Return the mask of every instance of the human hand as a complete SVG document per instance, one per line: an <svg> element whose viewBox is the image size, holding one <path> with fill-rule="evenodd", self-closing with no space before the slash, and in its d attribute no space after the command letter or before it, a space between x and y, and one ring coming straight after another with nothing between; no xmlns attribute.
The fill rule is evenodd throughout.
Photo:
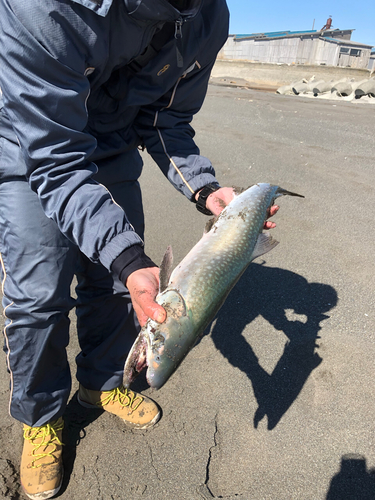
<svg viewBox="0 0 375 500"><path fill-rule="evenodd" d="M140 324L142 328L150 317L151 318L159 323L165 322L167 314L164 308L155 302L155 298L159 290L159 267L150 267L137 270L130 274L126 282L126 286L129 290L133 306Z"/></svg>
<svg viewBox="0 0 375 500"><path fill-rule="evenodd" d="M212 193L208 197L206 201L206 206L215 216L219 215L224 208L231 202L234 196L234 189L227 187L223 187ZM280 206L274 205L267 210L267 219L275 215L279 209ZM277 226L274 222L266 220L264 224L264 229L268 230Z"/></svg>
<svg viewBox="0 0 375 500"><path fill-rule="evenodd" d="M278 205L274 205L267 209L267 219L268 219L273 216L277 213L280 207ZM275 222L266 220L264 224L263 229L267 230L276 227L276 223Z"/></svg>

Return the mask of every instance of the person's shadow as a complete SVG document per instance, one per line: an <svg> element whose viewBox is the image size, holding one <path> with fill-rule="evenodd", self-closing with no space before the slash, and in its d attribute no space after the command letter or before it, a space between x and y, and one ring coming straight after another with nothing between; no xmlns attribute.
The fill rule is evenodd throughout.
<svg viewBox="0 0 375 500"><path fill-rule="evenodd" d="M251 380L258 407L254 416L254 428L267 415L269 431L275 427L297 397L310 374L323 360L316 351L318 334L322 327L319 323L330 317L324 314L336 305L338 298L334 287L320 283L310 283L303 277L290 271L252 263L231 292L223 306L218 313L216 322L212 331L212 338L216 346L232 365L242 370ZM270 375L263 369L250 344L242 334L246 326L254 320L258 315L262 315L275 329L284 333L287 338L283 353L273 371ZM302 319L290 320L286 316L291 313L299 315L303 315Z"/></svg>
<svg viewBox="0 0 375 500"><path fill-rule="evenodd" d="M375 496L375 469L367 470L366 461L365 457L355 454L347 454L342 457L340 472L332 478L326 500L374 500Z"/></svg>
<svg viewBox="0 0 375 500"><path fill-rule="evenodd" d="M85 428L99 417L104 411L100 409L86 409L79 404L77 398L77 391L70 400L64 412L64 427L62 441L64 443L63 452L63 461L64 473L62 485L60 490L56 497L57 498L63 494L66 490L72 473L76 456L77 448L81 440L85 437L86 433Z"/></svg>

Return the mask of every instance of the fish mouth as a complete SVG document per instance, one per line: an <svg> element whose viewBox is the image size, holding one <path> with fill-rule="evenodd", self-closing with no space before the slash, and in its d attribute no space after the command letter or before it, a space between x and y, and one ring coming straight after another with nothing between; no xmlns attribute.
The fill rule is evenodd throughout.
<svg viewBox="0 0 375 500"><path fill-rule="evenodd" d="M147 342L145 336L140 336L136 342L126 362L124 370L124 374L123 383L124 387L129 387L130 385L135 379L147 366Z"/></svg>
<svg viewBox="0 0 375 500"><path fill-rule="evenodd" d="M147 355L146 348L147 350L146 343L145 341L142 351L139 354L135 367L134 366L134 371L138 374L144 369L147 367Z"/></svg>

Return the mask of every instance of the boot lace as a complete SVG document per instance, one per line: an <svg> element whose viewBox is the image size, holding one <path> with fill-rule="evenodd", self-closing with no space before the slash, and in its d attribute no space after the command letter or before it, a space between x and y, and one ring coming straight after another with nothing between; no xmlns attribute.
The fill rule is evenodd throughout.
<svg viewBox="0 0 375 500"><path fill-rule="evenodd" d="M127 407L133 412L140 406L144 399L138 394L128 390L127 388L122 387L118 387L109 392L108 390L108 394L96 403L100 408L108 404L113 404L117 401L123 408Z"/></svg>
<svg viewBox="0 0 375 500"><path fill-rule="evenodd" d="M58 461L54 454L57 450L57 446L63 446L63 444L56 433L63 430L64 424L62 417L56 421L48 423L46 425L39 427L31 427L24 424L24 439L30 441L34 447L32 453L32 459L29 468L36 468L55 463ZM44 457L49 457L53 460L48 463L42 463L36 464L37 461L46 458ZM41 450L45 450L48 448L52 448L48 451L45 451L41 453L37 453ZM34 442L36 440L40 440L38 443Z"/></svg>

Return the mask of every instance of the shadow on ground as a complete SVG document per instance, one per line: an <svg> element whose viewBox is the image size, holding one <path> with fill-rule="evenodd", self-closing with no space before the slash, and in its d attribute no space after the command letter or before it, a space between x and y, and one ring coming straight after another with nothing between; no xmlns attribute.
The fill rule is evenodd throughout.
<svg viewBox="0 0 375 500"><path fill-rule="evenodd" d="M216 346L232 365L242 370L251 380L258 407L254 416L254 428L267 415L269 431L275 427L297 397L312 371L321 363L322 359L316 351L318 334L321 329L321 322L329 317L326 313L337 304L337 293L333 287L320 283L310 283L300 275L289 271L253 263L249 267L231 293L218 314L216 323L212 331L212 338ZM283 353L271 374L267 373L262 367L251 346L251 338L247 340L242 334L246 326L259 315L263 316L275 329L284 333L287 339Z"/></svg>
<svg viewBox="0 0 375 500"><path fill-rule="evenodd" d="M104 411L100 409L87 409L81 406L78 402L76 393L69 402L65 410L64 416L64 427L62 441L64 443L63 452L64 477L61 489L57 497L61 496L65 491L69 483L73 469L76 456L77 448L81 440L85 438L86 434L85 428L97 419Z"/></svg>
<svg viewBox="0 0 375 500"><path fill-rule="evenodd" d="M349 454L342 457L340 472L332 478L326 500L373 500L375 497L375 470L373 469L368 471L365 457L355 454Z"/></svg>

